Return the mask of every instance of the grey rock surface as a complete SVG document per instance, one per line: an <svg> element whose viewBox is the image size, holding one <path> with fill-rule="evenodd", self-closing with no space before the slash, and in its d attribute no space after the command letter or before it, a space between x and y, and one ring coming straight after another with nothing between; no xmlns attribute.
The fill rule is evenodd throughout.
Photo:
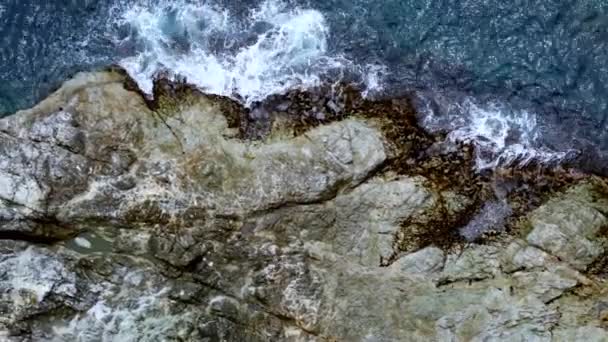
<svg viewBox="0 0 608 342"><path fill-rule="evenodd" d="M433 224L409 229L409 217L433 217L447 194L457 199L464 195L437 190L425 175L409 176L378 172L391 153L382 130L371 119L351 118L313 128L298 136L273 135L271 139L256 142L239 139L217 99L202 96L164 103L153 112L137 93L124 90L122 74L106 72L78 75L37 106L0 120L0 297L0 341L541 341L606 340L607 298L603 278L583 272L604 257L608 202L604 188L600 181L584 181L539 207L525 220L526 234L483 244L472 242L447 250L425 241L414 251L404 251L398 243L407 235L434 228ZM461 210L455 201L450 210Z"/></svg>
<svg viewBox="0 0 608 342"><path fill-rule="evenodd" d="M583 184L569 190L562 197L554 199L531 214L530 221L533 230L527 235L527 240L530 245L537 247L562 259L578 269L583 270L597 258L604 253L604 247L597 237L601 230L608 225L608 219L606 215L606 202L591 184Z"/></svg>

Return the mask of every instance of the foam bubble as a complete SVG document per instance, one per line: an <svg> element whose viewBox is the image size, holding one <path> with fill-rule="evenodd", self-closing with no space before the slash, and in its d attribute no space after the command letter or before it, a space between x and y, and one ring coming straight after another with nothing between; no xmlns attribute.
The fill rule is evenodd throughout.
<svg viewBox="0 0 608 342"><path fill-rule="evenodd" d="M173 0L154 4L129 6L122 14L117 26L132 29L135 33L117 41L118 45L136 45L137 53L119 62L138 83L144 92L151 93L153 77L161 70L184 78L207 92L239 98L247 105L262 100L270 94L279 94L295 88L307 88L319 85L324 75L348 72L359 73L365 86L369 89L380 88L384 69L379 66L357 66L342 55L332 55L328 50L329 26L321 11L289 6L283 2L272 0L265 1L248 13L244 20L226 10L209 4L192 4L182 0Z"/></svg>

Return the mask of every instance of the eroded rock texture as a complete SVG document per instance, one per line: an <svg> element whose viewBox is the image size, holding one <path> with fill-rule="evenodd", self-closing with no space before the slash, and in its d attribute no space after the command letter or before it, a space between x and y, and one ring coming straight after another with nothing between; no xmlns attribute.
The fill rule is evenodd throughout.
<svg viewBox="0 0 608 342"><path fill-rule="evenodd" d="M228 100L167 88L151 103L130 88L118 71L79 75L37 106L0 121L0 341L540 341L607 340L608 298L602 272L607 253L608 191L603 179L585 177L535 206L532 212L515 217L506 235L471 242L459 231L470 221L480 226L489 220L483 185L464 186L470 175L443 171L437 143L430 141L426 156L411 152L422 146L421 139L396 136L377 115L351 115L293 133L277 119L263 139L246 140L238 123L244 114L230 107ZM513 206L522 196L506 197L491 201ZM427 174L417 160L435 167Z"/></svg>

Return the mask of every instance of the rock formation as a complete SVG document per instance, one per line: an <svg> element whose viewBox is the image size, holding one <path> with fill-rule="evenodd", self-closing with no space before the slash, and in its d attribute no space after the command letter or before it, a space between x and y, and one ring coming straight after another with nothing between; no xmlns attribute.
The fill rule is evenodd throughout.
<svg viewBox="0 0 608 342"><path fill-rule="evenodd" d="M546 341L607 341L608 299L604 266L607 262L608 186L603 179L562 169L527 179L526 170L479 175L474 171L471 146L457 146L417 129L408 103L389 101L375 103L345 94L324 102L324 108L307 105L308 95L300 94L299 100L272 99L256 110L246 110L228 99L205 95L184 85L158 80L153 100L137 92L129 78L119 71L79 74L38 105L0 120L0 341Z"/></svg>

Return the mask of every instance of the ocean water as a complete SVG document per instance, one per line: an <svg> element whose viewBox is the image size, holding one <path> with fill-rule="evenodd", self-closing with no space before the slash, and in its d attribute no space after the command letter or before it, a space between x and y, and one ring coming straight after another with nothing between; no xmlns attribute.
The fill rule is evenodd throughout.
<svg viewBox="0 0 608 342"><path fill-rule="evenodd" d="M481 169L499 164L524 164L534 161L553 163L571 160L601 173L608 164L608 137L606 127L608 101L608 2L598 0L578 1L564 0L526 1L475 0L449 1L413 0L311 0L307 1L279 0L0 0L0 114L6 115L37 102L73 73L118 64L128 70L144 91L150 91L152 78L160 71L182 76L205 91L232 97L250 106L269 95L295 88L307 88L323 82L346 80L360 85L368 97L391 97L415 90L422 123L430 130L448 130L452 139L474 141L483 152L478 164Z"/></svg>

